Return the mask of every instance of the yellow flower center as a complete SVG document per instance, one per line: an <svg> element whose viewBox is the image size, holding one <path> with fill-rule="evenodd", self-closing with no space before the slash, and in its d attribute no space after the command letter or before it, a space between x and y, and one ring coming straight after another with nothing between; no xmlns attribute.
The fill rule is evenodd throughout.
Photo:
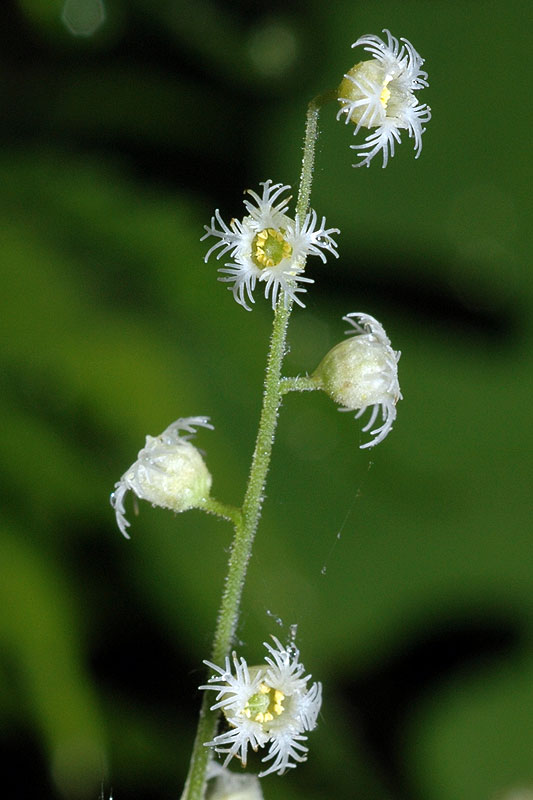
<svg viewBox="0 0 533 800"><path fill-rule="evenodd" d="M268 228L257 233L252 242L252 251L251 256L254 263L261 269L268 268L278 265L283 259L291 256L292 252L292 247L284 238L281 232L272 228Z"/></svg>
<svg viewBox="0 0 533 800"><path fill-rule="evenodd" d="M276 716L280 716L285 709L282 704L285 697L284 693L261 682L258 692L249 698L242 712L246 717L262 724L263 723L271 722Z"/></svg>
<svg viewBox="0 0 533 800"><path fill-rule="evenodd" d="M384 109L386 110L388 101L389 101L391 94L390 90L388 88L388 83L392 80L392 76L387 75L383 84L383 87L380 96L380 101Z"/></svg>

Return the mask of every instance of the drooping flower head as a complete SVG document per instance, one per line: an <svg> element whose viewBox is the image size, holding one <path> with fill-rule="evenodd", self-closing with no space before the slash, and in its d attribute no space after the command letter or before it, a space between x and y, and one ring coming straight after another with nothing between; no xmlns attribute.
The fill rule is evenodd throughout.
<svg viewBox="0 0 533 800"><path fill-rule="evenodd" d="M267 180L261 184L262 191L261 195L250 189L246 192L253 200L245 199L244 204L248 214L241 220L233 218L227 226L217 209L201 240L214 235L218 240L205 255L205 262L213 252L217 251L217 259L228 253L233 260L218 270L223 276L218 280L232 284L229 288L233 293L235 300L247 310L251 310L249 304L254 302L253 294L257 281L265 283L265 297L270 297L274 309L281 292L286 308L290 300L304 306L298 295L307 290L299 284L315 282L303 274L307 256L315 255L326 261L325 250L338 257L332 234L340 232L334 228L326 229L326 221L323 217L319 226L316 211L310 210L302 221L297 214L294 220L286 214L290 197L281 196L291 187Z"/></svg>
<svg viewBox="0 0 533 800"><path fill-rule="evenodd" d="M338 91L338 97L341 107L336 117L346 116L346 123L351 122L355 124L355 136L363 126L371 130L364 143L351 146L362 160L353 166L369 165L375 155L382 151L383 167L387 165L389 155L393 157L395 144L401 141L400 130L405 129L414 141L415 157L419 157L422 147L423 124L431 119L431 113L427 104L420 104L414 92L428 86L427 73L420 68L424 61L409 41L403 38L399 41L387 30L383 30L387 37L387 42L374 35L366 35L359 38L351 47L363 46L374 57L370 60L359 62L346 73Z"/></svg>
<svg viewBox="0 0 533 800"><path fill-rule="evenodd" d="M345 332L350 336L331 349L321 362L313 375L318 386L329 394L333 400L343 406L342 411L357 411L356 418L360 417L372 406L370 417L362 431L369 431L374 438L361 446L362 449L372 447L382 441L390 431L396 418L396 403L402 397L398 380L397 366L401 353L394 351L383 327L373 316L359 312L353 312L342 318L353 327ZM382 424L372 429L381 410Z"/></svg>
<svg viewBox="0 0 533 800"><path fill-rule="evenodd" d="M180 512L196 507L209 497L212 479L200 453L189 441L199 426L213 429L208 417L190 417L176 420L157 437L146 436L145 446L139 451L137 459L116 484L110 500L115 511L118 527L125 537L129 538L127 528L130 524L125 515L124 499L127 492L131 491L139 498L161 507ZM188 435L180 435L179 431L185 431Z"/></svg>
<svg viewBox="0 0 533 800"><path fill-rule="evenodd" d="M222 709L230 727L228 731L218 735L214 740L205 744L226 755L224 766L236 755L246 767L249 746L254 750L268 746L268 752L263 761L273 763L260 773L259 778L275 772L279 775L307 759L308 748L303 744L307 739L305 732L315 728L322 700L322 688L320 683L313 683L311 687L307 687L311 675L304 675L305 669L299 660L299 651L292 645L284 648L276 637L272 637L275 646L264 643L269 653L263 665L248 667L245 659L232 653L233 671L228 657L223 668L208 661L204 661L216 674L200 689L217 691L216 701L211 710Z"/></svg>

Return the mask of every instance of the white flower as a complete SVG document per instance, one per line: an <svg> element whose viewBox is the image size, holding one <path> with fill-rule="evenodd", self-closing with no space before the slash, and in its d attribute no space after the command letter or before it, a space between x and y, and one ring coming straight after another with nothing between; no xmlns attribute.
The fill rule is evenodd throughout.
<svg viewBox="0 0 533 800"><path fill-rule="evenodd" d="M346 114L346 124L350 121L356 125L354 136L363 127L376 130L367 136L364 144L352 145L352 149L363 151L356 154L363 159L353 166L369 165L372 158L381 151L383 155L383 168L387 165L389 154L393 157L395 144L401 140L400 130L406 129L410 137L414 139L415 157L419 157L422 147L423 124L431 119L431 113L427 104L420 104L414 92L428 86L427 73L420 68L424 61L408 40L402 38L400 42L385 29L387 44L375 35L362 36L351 47L366 45L364 49L371 53L375 58L357 64L346 73L338 91L338 99L342 106L336 117Z"/></svg>
<svg viewBox="0 0 533 800"><path fill-rule="evenodd" d="M248 213L242 220L232 219L228 225L223 221L218 208L201 240L214 235L218 240L205 255L205 262L213 252L217 251L217 259L228 253L234 260L218 270L225 276L218 280L234 284L228 287L233 293L235 300L247 310L251 310L248 304L254 302L253 294L257 280L265 284L265 298L271 295L272 307L275 308L280 291L286 308L290 300L304 306L297 294L307 291L301 283L314 283L313 279L303 276L307 255L316 255L326 262L325 249L337 257L336 244L331 235L340 231L334 228L326 229L324 216L319 227L316 211L310 210L302 221L298 216L294 220L287 215L287 207L291 197L281 197L290 187L267 180L261 184L263 188L261 195L252 190L246 190L254 202L245 199L244 204Z"/></svg>
<svg viewBox="0 0 533 800"><path fill-rule="evenodd" d="M272 761L271 765L260 773L259 778L275 772L279 775L307 759L306 732L315 728L322 700L322 688L320 683L313 683L311 687L306 688L311 675L304 675L305 668L299 661L299 651L293 646L283 647L276 637L272 637L275 647L264 642L269 654L261 666L248 667L245 659L232 654L234 674L228 657L224 669L208 661L204 661L216 674L200 689L217 691L216 701L211 710L222 709L230 726L228 731L216 736L214 740L205 744L226 755L225 767L235 755L246 765L248 746L255 750L268 746L268 752L262 762Z"/></svg>
<svg viewBox="0 0 533 800"><path fill-rule="evenodd" d="M198 426L213 429L208 417L190 417L176 420L157 437L146 436L145 446L139 451L137 459L116 484L110 500L115 511L118 527L125 537L129 538L126 528L130 525L125 516L124 497L130 489L139 498L149 501L154 505L180 512L196 507L209 496L212 479L199 452L189 441ZM190 434L185 436L178 435L180 430Z"/></svg>
<svg viewBox="0 0 533 800"><path fill-rule="evenodd" d="M374 438L361 446L362 449L374 446L383 440L391 430L396 417L396 403L402 397L399 386L397 366L401 353L394 351L383 327L376 319L365 313L353 312L342 318L355 329L346 331L350 338L339 343L325 356L313 375L318 386L328 393L334 401L343 405L342 411L350 411L357 410L356 418L361 417L370 406L372 409L369 420L363 429L364 432L369 431ZM371 431L381 410L383 423Z"/></svg>

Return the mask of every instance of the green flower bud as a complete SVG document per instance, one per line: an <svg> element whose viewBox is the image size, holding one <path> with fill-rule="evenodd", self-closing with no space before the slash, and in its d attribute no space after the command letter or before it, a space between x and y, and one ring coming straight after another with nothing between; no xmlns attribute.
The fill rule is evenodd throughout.
<svg viewBox="0 0 533 800"><path fill-rule="evenodd" d="M323 389L337 403L344 407L339 410L348 411L358 411L356 418L362 416L369 406L373 407L370 418L363 431L369 431L373 426L381 409L383 424L370 432L374 439L360 446L364 448L372 447L384 439L391 429L396 416L396 404L401 395L397 372L397 364L401 354L391 348L390 341L380 323L369 315L357 311L342 318L355 328L355 334L335 346L324 358L312 376L318 388Z"/></svg>
<svg viewBox="0 0 533 800"><path fill-rule="evenodd" d="M215 761L210 761L208 768L208 787L206 796L206 800L263 800L263 794L261 789L259 780L256 775L250 774L239 774L232 772L228 769L221 766Z"/></svg>
<svg viewBox="0 0 533 800"><path fill-rule="evenodd" d="M145 446L139 453L136 461L115 485L115 490L111 496L111 504L115 510L118 527L125 537L129 538L126 529L130 524L125 517L124 496L129 491L133 491L136 496L157 506L180 512L201 506L209 496L212 479L200 453L189 441L197 426L201 426L212 429L207 417L193 417L176 420L158 437L147 436ZM189 435L179 436L179 430L186 430Z"/></svg>

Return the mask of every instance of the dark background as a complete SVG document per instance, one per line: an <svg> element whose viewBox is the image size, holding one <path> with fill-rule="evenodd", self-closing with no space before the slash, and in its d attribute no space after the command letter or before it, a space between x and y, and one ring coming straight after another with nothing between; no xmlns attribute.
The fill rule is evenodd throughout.
<svg viewBox="0 0 533 800"><path fill-rule="evenodd" d="M260 298L249 315L216 280L216 264L204 264L203 226L218 206L226 220L242 214L242 190L267 179L297 185L306 102L337 83L356 60L349 47L361 34L390 30L409 39L425 58L431 86L420 97L434 109L418 162L406 137L388 168L353 169L352 130L335 121L335 107L323 110L312 205L341 231L339 261L308 263L316 282L292 320L286 374L306 374L343 335L345 313L364 310L381 320L401 357L402 400L394 432L375 450L361 451L361 424L319 394L290 396L284 402L262 520L244 596L238 651L254 664L270 632L284 639L295 623L303 663L324 686L324 705L306 766L262 782L266 799L333 798L443 800L533 797L533 569L531 539L531 304L529 35L522 2L271 2L106 1L106 20L89 36L73 35L62 20L62 1L10 0L0 6L0 192L2 432L0 566L0 745L3 792L20 798L95 798L112 790L115 800L178 798L187 768L204 674L231 538L230 526L194 511L177 517L142 503L129 543L118 534L108 495L145 440L179 417L209 414L216 428L196 437L212 473L214 496L237 505L242 497L256 428L272 310ZM99 3L70 0L66 15L74 29Z"/></svg>

